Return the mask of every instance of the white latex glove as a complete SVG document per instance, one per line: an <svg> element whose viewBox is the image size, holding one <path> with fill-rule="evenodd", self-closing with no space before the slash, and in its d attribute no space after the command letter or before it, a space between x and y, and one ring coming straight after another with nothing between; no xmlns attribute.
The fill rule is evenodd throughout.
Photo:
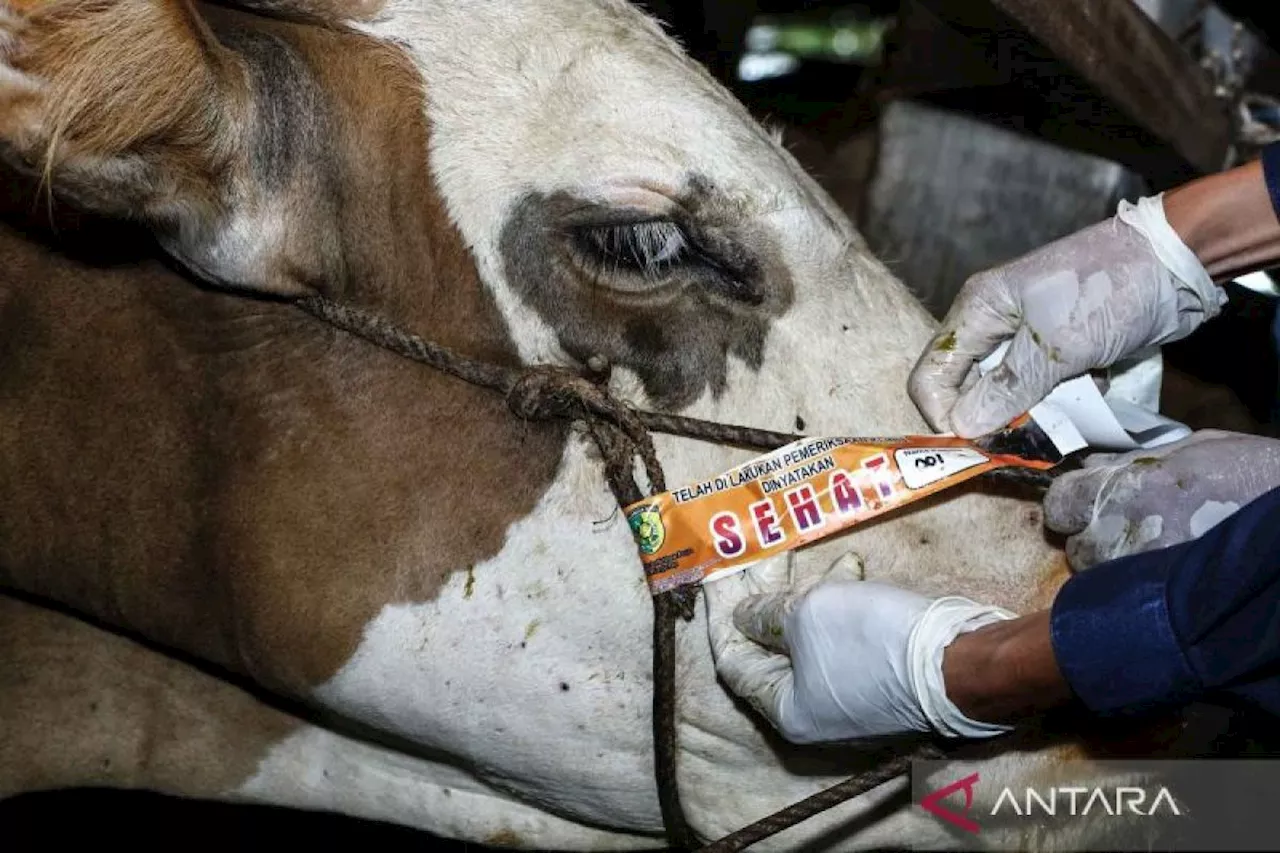
<svg viewBox="0 0 1280 853"><path fill-rule="evenodd" d="M1096 455L1085 459L1085 469L1064 474L1056 480L1044 498L1046 527L1068 535L1067 552L1071 566L1080 571L1109 560L1178 544L1198 537L1248 503L1280 485L1280 441L1255 436L1219 431L1202 431L1165 447L1112 455Z"/></svg>
<svg viewBox="0 0 1280 853"><path fill-rule="evenodd" d="M1093 369L1107 367L1140 349L1181 339L1218 313L1227 298L1167 221L1160 195L1132 205L1122 201L1116 216L1055 242L1003 266L975 275L966 282L937 334L920 357L909 379L909 394L934 429L972 438L997 430L1042 400L1057 384ZM1010 350L999 367L978 380L974 366L1010 337Z"/></svg>
<svg viewBox="0 0 1280 853"><path fill-rule="evenodd" d="M868 581L826 581L802 593L778 593L745 598L734 611L734 625L757 644L717 661L717 670L726 684L765 716L785 739L798 743L855 740L933 730L952 737L989 737L1010 729L967 719L946 696L941 672L943 651L957 635L1015 615L1004 610L953 597L933 600L893 586Z"/></svg>

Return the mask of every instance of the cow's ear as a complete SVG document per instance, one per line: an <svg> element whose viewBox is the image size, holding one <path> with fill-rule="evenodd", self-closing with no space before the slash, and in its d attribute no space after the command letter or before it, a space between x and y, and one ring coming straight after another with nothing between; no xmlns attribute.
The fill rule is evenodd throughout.
<svg viewBox="0 0 1280 853"><path fill-rule="evenodd" d="M200 277L215 284L285 296L304 294L323 276L314 258L287 257L288 212L274 207L266 185L254 173L254 160L279 163L254 143L262 135L260 103L255 102L255 69L239 48L251 42L261 53L278 45L269 35L248 33L254 17L217 9L199 10L187 0L42 0L0 0L0 155L13 167L40 175L53 197L98 213L141 221L151 228L163 246ZM288 75L294 66L278 62L273 73ZM271 85L288 89L289 81L273 79Z"/></svg>

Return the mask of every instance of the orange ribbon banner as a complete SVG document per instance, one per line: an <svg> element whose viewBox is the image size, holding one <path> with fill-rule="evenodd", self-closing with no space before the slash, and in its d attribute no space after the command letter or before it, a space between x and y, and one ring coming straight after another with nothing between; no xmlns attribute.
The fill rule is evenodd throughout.
<svg viewBox="0 0 1280 853"><path fill-rule="evenodd" d="M801 440L743 464L709 480L676 489L625 508L652 594L725 577L768 557L826 538L860 523L1000 467L1013 466L1047 471L1058 463L988 450L968 440L943 436L913 436L894 439L858 439L818 438Z"/></svg>

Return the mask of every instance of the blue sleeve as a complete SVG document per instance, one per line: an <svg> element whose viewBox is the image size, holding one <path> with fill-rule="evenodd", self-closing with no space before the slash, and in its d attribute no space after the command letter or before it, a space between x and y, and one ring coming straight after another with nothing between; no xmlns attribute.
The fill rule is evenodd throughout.
<svg viewBox="0 0 1280 853"><path fill-rule="evenodd" d="M1265 181L1270 197L1272 205L1278 219L1280 219L1280 142L1273 142L1264 148L1261 155L1261 159Z"/></svg>
<svg viewBox="0 0 1280 853"><path fill-rule="evenodd" d="M1177 546L1128 557L1094 567L1071 578L1059 592L1051 610L1051 638L1057 662L1065 679L1085 706L1100 714L1134 712L1188 702L1215 691L1228 691L1280 715L1280 492L1278 488L1247 505L1199 538Z"/></svg>

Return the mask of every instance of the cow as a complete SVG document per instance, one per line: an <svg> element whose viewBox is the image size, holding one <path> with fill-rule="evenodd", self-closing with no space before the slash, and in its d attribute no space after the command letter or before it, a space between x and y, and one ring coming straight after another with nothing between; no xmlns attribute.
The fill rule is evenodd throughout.
<svg viewBox="0 0 1280 853"><path fill-rule="evenodd" d="M472 357L507 365L609 363L611 392L637 406L775 430L824 435L902 434L926 429L904 391L907 373L936 325L783 146L647 17L623 0L273 0L234 8L172 0L0 1L0 148L8 168L0 279L0 585L24 598L4 601L7 680L0 682L5 729L2 792L109 783L193 796L337 811L508 847L636 849L663 847L651 732L651 602L628 526L604 480L595 446L576 427L514 419L502 398L397 357L297 310L296 300L317 295L360 307ZM810 584L831 572L1030 610L1048 603L1069 572L1028 496L972 487L709 585L677 641L679 776L685 812L698 835L710 840L883 760L885 749L790 747L717 681L715 664L747 642L732 626L733 606L752 591ZM791 850L805 840L840 849L947 844L948 834L923 812L886 809L892 782L760 846ZM1027 778L1114 740L1111 730L1054 735L1034 729L987 747L1008 778ZM672 485L711 476L749 457L743 450L661 435L655 444Z"/></svg>

